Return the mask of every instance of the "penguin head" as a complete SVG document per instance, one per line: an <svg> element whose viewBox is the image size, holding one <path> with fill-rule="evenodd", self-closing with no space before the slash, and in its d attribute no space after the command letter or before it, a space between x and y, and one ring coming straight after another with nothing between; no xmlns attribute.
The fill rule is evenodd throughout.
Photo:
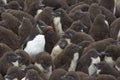
<svg viewBox="0 0 120 80"><path fill-rule="evenodd" d="M76 72L72 71L70 71L66 73L62 78L62 80L79 80L79 77Z"/></svg>
<svg viewBox="0 0 120 80"><path fill-rule="evenodd" d="M7 9L11 9L18 10L23 10L19 3L16 1L11 1L7 4L6 8L7 6Z"/></svg>
<svg viewBox="0 0 120 80"><path fill-rule="evenodd" d="M58 43L58 44L62 50L63 49L68 45L68 44L67 40L63 39L60 39Z"/></svg>

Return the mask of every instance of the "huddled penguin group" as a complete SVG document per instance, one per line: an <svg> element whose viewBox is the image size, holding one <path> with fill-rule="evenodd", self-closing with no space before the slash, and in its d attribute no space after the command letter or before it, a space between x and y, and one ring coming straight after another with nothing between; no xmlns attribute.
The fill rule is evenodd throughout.
<svg viewBox="0 0 120 80"><path fill-rule="evenodd" d="M0 58L0 80L120 80L120 0L0 0Z"/></svg>

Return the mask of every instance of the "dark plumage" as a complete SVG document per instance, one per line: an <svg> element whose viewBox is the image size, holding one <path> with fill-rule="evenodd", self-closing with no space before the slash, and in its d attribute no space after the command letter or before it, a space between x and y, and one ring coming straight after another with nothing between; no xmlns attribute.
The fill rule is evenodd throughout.
<svg viewBox="0 0 120 80"><path fill-rule="evenodd" d="M76 0L79 2L83 2L89 4L89 5L93 3L98 3L100 1L98 0Z"/></svg>
<svg viewBox="0 0 120 80"><path fill-rule="evenodd" d="M118 18L112 22L110 26L110 37L114 39L118 39L119 41L120 33L120 29L119 24L120 26L120 18Z"/></svg>
<svg viewBox="0 0 120 80"><path fill-rule="evenodd" d="M98 73L96 74L107 74L115 76L115 77L119 77L120 75L120 73L117 71L112 67L108 64L104 62L101 62L97 64L93 64L96 66L97 70L100 70L96 72Z"/></svg>
<svg viewBox="0 0 120 80"><path fill-rule="evenodd" d="M8 69L6 74L4 78L10 80L8 79L12 80L17 79L17 80L21 80L25 75L25 73L18 67L12 66L14 67L11 67Z"/></svg>
<svg viewBox="0 0 120 80"><path fill-rule="evenodd" d="M102 74L100 76L99 74L96 78L96 80L117 80L114 76L110 75Z"/></svg>
<svg viewBox="0 0 120 80"><path fill-rule="evenodd" d="M18 36L10 30L5 28L1 26L0 27L0 37L1 35L0 39L0 43L4 43L10 47L11 49L15 50L21 47L20 42L21 44L21 42Z"/></svg>
<svg viewBox="0 0 120 80"><path fill-rule="evenodd" d="M35 60L35 64L41 71L42 73L43 71L44 76L45 74L46 79L50 79L49 78L52 73L53 67L54 69L52 58L49 53L45 52L43 52L39 53L37 56L36 54Z"/></svg>
<svg viewBox="0 0 120 80"><path fill-rule="evenodd" d="M117 43L115 42L117 41L111 38L106 38L108 39L99 40L101 41L96 41L94 42L89 45L87 45L89 46L85 48L83 52L83 55L87 53L86 52L90 49L94 48L95 49L99 52L101 52L105 50L105 48L111 44Z"/></svg>
<svg viewBox="0 0 120 80"><path fill-rule="evenodd" d="M39 75L37 71L33 69L29 69L31 70L28 70L24 78L20 79L23 80L27 80L25 79L32 80L43 80Z"/></svg>
<svg viewBox="0 0 120 80"><path fill-rule="evenodd" d="M20 24L19 20L14 16L12 14L5 12L4 11L1 15L2 21L1 20L0 25L6 28L11 30L15 33L17 34L18 33L18 29Z"/></svg>
<svg viewBox="0 0 120 80"><path fill-rule="evenodd" d="M104 52L106 53L104 54L106 63L111 64L109 65L114 66L115 65L115 61L116 61L119 56L120 58L120 52L119 54L120 50L120 47L116 45L111 45L107 46ZM110 59L111 57L111 61Z"/></svg>
<svg viewBox="0 0 120 80"><path fill-rule="evenodd" d="M7 45L3 43L0 43L0 57L2 57L3 56L5 52L10 51L12 51L12 49Z"/></svg>
<svg viewBox="0 0 120 80"><path fill-rule="evenodd" d="M116 10L116 0L100 0L99 3L100 6L103 6L109 10L114 14L115 14ZM108 5L108 3L109 3L109 4Z"/></svg>
<svg viewBox="0 0 120 80"><path fill-rule="evenodd" d="M78 62L77 68L76 69L77 71L81 71L86 73L90 75L93 75L96 71L96 70L93 64L101 62L100 61L100 57L98 56L100 56L99 52L94 49L90 49L87 53L86 51L86 54L80 57L80 58Z"/></svg>
<svg viewBox="0 0 120 80"><path fill-rule="evenodd" d="M19 35L23 45L24 42L25 44L25 39L26 41L32 31L34 27L33 26L29 18L23 17L21 24L19 27L18 32L18 37Z"/></svg>
<svg viewBox="0 0 120 80"><path fill-rule="evenodd" d="M22 8L18 2L16 1L11 1L7 4L6 8L7 6L7 9L11 9L18 10L22 10Z"/></svg>
<svg viewBox="0 0 120 80"><path fill-rule="evenodd" d="M54 60L55 68L62 68L68 71L75 71L77 63L78 60L81 55L82 47L80 46L78 46L74 44L72 44L68 45L55 59ZM73 64L73 62L74 62L74 63Z"/></svg>
<svg viewBox="0 0 120 80"><path fill-rule="evenodd" d="M76 72L78 75L80 80L85 80L83 79L89 76L89 75L81 71L76 71Z"/></svg>
<svg viewBox="0 0 120 80"><path fill-rule="evenodd" d="M59 68L57 69L55 69L52 73L49 80L62 80L62 77L68 72L63 69Z"/></svg>
<svg viewBox="0 0 120 80"><path fill-rule="evenodd" d="M75 30L77 32L84 32L84 30L88 27L86 26L79 20L77 21L75 21L71 24L70 29Z"/></svg>
<svg viewBox="0 0 120 80"><path fill-rule="evenodd" d="M3 76L0 74L0 80L4 80Z"/></svg>
<svg viewBox="0 0 120 80"><path fill-rule="evenodd" d="M97 15L95 19L91 28L90 29L89 33L96 41L108 38L109 36L109 27L108 22L107 24L104 16L105 15L100 14L98 15Z"/></svg>
<svg viewBox="0 0 120 80"><path fill-rule="evenodd" d="M6 74L8 69L13 66L17 66L18 67L19 66L18 61L22 58L13 52L11 51L9 52L4 53L4 55L0 58L0 62L3 62L1 63L0 64L0 72L3 76L4 75Z"/></svg>
<svg viewBox="0 0 120 80"><path fill-rule="evenodd" d="M105 15L105 19L108 21L109 25L116 19L116 16L110 11L104 7L102 6L100 6L101 10L103 15Z"/></svg>
<svg viewBox="0 0 120 80"><path fill-rule="evenodd" d="M88 12L89 10L91 21L94 22L94 20L97 15L102 13L102 12L99 5L97 3L93 3L92 5L91 3L91 7L90 5Z"/></svg>

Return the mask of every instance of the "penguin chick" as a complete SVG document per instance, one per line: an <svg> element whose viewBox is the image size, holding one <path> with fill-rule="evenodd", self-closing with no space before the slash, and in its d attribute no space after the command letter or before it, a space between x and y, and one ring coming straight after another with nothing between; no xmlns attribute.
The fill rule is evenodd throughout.
<svg viewBox="0 0 120 80"><path fill-rule="evenodd" d="M20 79L23 80L43 80L39 75L37 71L33 69L29 70L28 70L24 78Z"/></svg>
<svg viewBox="0 0 120 80"><path fill-rule="evenodd" d="M108 46L107 46L104 52L105 54L104 55L105 57L104 58L105 62L109 64L110 66L114 66L115 65L115 61L116 61L119 56L120 58L120 52L119 54L120 48L120 47L116 45L110 45Z"/></svg>
<svg viewBox="0 0 120 80"><path fill-rule="evenodd" d="M60 39L57 44L56 44L52 50L51 55L52 59L54 60L63 50L67 45L69 45L67 41L68 40L62 39Z"/></svg>
<svg viewBox="0 0 120 80"><path fill-rule="evenodd" d="M81 46L78 46L74 44L72 44L68 45L55 59L54 60L55 68L62 68L68 71L75 71L76 69L77 63L80 56L81 56L82 48Z"/></svg>
<svg viewBox="0 0 120 80"><path fill-rule="evenodd" d="M94 64L97 69L97 74L105 74L112 75L116 77L119 77L120 73L117 71L112 67L108 64L104 62L101 62L97 64Z"/></svg>
<svg viewBox="0 0 120 80"><path fill-rule="evenodd" d="M9 67L16 66L19 67L19 63L18 64L19 60L21 60L21 57L16 54L13 52L11 51L4 53L4 55L0 58L0 62L2 62L2 63L0 63L0 71L2 75L5 75L6 74ZM3 64L4 63L4 64Z"/></svg>
<svg viewBox="0 0 120 80"><path fill-rule="evenodd" d="M35 37L33 40L27 42L27 44L25 48L24 47L24 51L25 51L34 59L36 55L40 53L41 52L43 52L45 48L45 39L44 35L39 34L36 36Z"/></svg>
<svg viewBox="0 0 120 80"><path fill-rule="evenodd" d="M12 49L7 45L3 43L0 43L0 57L2 57L3 56L5 52L12 51Z"/></svg>
<svg viewBox="0 0 120 80"><path fill-rule="evenodd" d="M11 30L15 33L17 34L18 33L18 29L20 24L19 20L14 16L12 14L5 12L4 11L1 15L2 21L1 20L0 25L5 27L6 28Z"/></svg>
<svg viewBox="0 0 120 80"><path fill-rule="evenodd" d="M71 24L70 29L75 30L77 32L85 32L85 30L87 27L79 20L77 21L75 21Z"/></svg>
<svg viewBox="0 0 120 80"><path fill-rule="evenodd" d="M108 22L107 24L104 16L105 15L100 14L98 15L97 15L95 19L91 28L90 29L89 33L96 41L104 39L109 37L109 27Z"/></svg>
<svg viewBox="0 0 120 80"><path fill-rule="evenodd" d="M57 69L55 69L52 73L49 80L62 80L62 77L68 72L66 70L59 68Z"/></svg>
<svg viewBox="0 0 120 80"><path fill-rule="evenodd" d="M19 27L18 32L19 37L20 36L22 43L22 45L30 34L31 31L32 33L33 26L29 18L27 18L23 17L21 24Z"/></svg>
<svg viewBox="0 0 120 80"><path fill-rule="evenodd" d="M22 8L18 2L16 1L11 1L7 4L6 8L7 6L7 9L11 9L18 10L22 10Z"/></svg>
<svg viewBox="0 0 120 80"><path fill-rule="evenodd" d="M98 53L99 52L94 49L90 49L87 53L86 51L86 54L82 56L81 57L78 62L77 69L75 70L80 71L81 71L86 73L90 75L90 76L94 74L97 70L94 65L96 63L100 63L100 54Z"/></svg>
<svg viewBox="0 0 120 80"><path fill-rule="evenodd" d="M20 43L21 45L21 42L18 36L10 30L5 28L1 26L0 27L0 37L1 35L0 39L0 43L4 43L9 46L12 50L15 50L21 47Z"/></svg>
<svg viewBox="0 0 120 80"><path fill-rule="evenodd" d="M52 58L49 53L45 52L43 52L39 53L38 55L36 55L35 60L35 64L41 71L41 73L42 71L45 76L47 80L51 77L50 76L52 73L53 67L54 69Z"/></svg>
<svg viewBox="0 0 120 80"><path fill-rule="evenodd" d="M100 74L102 75L98 75L96 78L96 80L118 80L112 75Z"/></svg>
<svg viewBox="0 0 120 80"><path fill-rule="evenodd" d="M103 6L109 10L114 14L115 14L116 10L116 0L100 0L99 3L100 6ZM109 5L108 3L109 1Z"/></svg>
<svg viewBox="0 0 120 80"><path fill-rule="evenodd" d="M24 70L26 67L27 66L33 62L32 58L28 55L29 54L24 51L25 50L20 49L18 49L14 51L15 53L21 57L21 60L19 60L19 68L20 66L21 70Z"/></svg>
<svg viewBox="0 0 120 80"><path fill-rule="evenodd" d="M4 80L21 80L25 75L25 73L18 67L12 66L14 67L11 67L8 69L6 74L4 78L6 79Z"/></svg>
<svg viewBox="0 0 120 80"><path fill-rule="evenodd" d="M115 63L115 67L120 73L120 57L118 57Z"/></svg>
<svg viewBox="0 0 120 80"><path fill-rule="evenodd" d="M79 80L79 75L76 75L78 74L74 71L70 71L66 73L62 78L64 80Z"/></svg>

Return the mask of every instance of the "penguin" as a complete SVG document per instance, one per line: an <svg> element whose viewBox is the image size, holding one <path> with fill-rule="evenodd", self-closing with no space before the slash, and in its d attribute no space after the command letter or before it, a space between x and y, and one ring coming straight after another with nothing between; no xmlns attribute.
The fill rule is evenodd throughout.
<svg viewBox="0 0 120 80"><path fill-rule="evenodd" d="M35 56L41 52L43 52L45 49L45 42L46 44L45 40L45 36L41 34L37 34L39 35L36 35L34 39L29 41L26 43L26 48L25 46L24 51L28 53L32 58L33 59L35 59Z"/></svg>
<svg viewBox="0 0 120 80"><path fill-rule="evenodd" d="M113 67L115 65L115 61L116 61L119 56L120 58L120 56L119 52L120 48L119 46L112 44L114 45L111 45L107 46L105 50L104 51L104 55L105 57L104 58L105 62L109 64L109 65Z"/></svg>
<svg viewBox="0 0 120 80"><path fill-rule="evenodd" d="M83 2L79 2L70 6L69 7L66 11L69 15L69 13L73 8L74 8L79 5L82 5L86 3ZM84 7L80 9L83 11L88 11L89 6L89 4L87 8L87 6L82 6Z"/></svg>
<svg viewBox="0 0 120 80"><path fill-rule="evenodd" d="M116 16L110 11L104 7L102 6L100 6L100 8L102 12L103 15L105 15L105 19L108 21L109 25L116 19Z"/></svg>
<svg viewBox="0 0 120 80"><path fill-rule="evenodd" d="M19 36L18 36L13 32L12 31L1 26L0 27L0 35L1 33L0 37L1 35L0 39L0 43L4 43L9 46L12 50L17 50L15 49L21 48L21 44L20 46L21 42L19 38Z"/></svg>
<svg viewBox="0 0 120 80"><path fill-rule="evenodd" d="M104 39L109 38L109 25L105 19L104 15L100 14L98 15L97 15L94 21L92 26L91 27L89 31L89 34L96 40L94 41L98 41Z"/></svg>
<svg viewBox="0 0 120 80"><path fill-rule="evenodd" d="M117 80L116 77L115 77L112 75L100 74L102 75L99 75L94 79L99 80Z"/></svg>
<svg viewBox="0 0 120 80"><path fill-rule="evenodd" d="M18 10L22 10L22 8L18 2L16 1L10 1L6 6L7 9L11 9Z"/></svg>
<svg viewBox="0 0 120 80"><path fill-rule="evenodd" d="M119 12L120 14L120 8L119 10L120 4L119 6L120 2L119 0L116 0L116 14L115 14L117 18L120 17Z"/></svg>
<svg viewBox="0 0 120 80"><path fill-rule="evenodd" d="M24 78L20 79L23 80L28 80L26 79L31 80L43 80L39 75L37 71L33 69L29 69L31 70L28 70Z"/></svg>
<svg viewBox="0 0 120 80"><path fill-rule="evenodd" d="M75 71L76 69L77 63L81 55L82 50L82 46L79 46L75 44L71 44L69 45L57 56L54 60L55 69L60 68L62 68L66 70L67 71Z"/></svg>
<svg viewBox="0 0 120 80"><path fill-rule="evenodd" d="M66 47L69 45L67 41L68 40L62 39L60 39L57 44L56 44L52 50L51 55L52 59L54 60L65 48Z"/></svg>
<svg viewBox="0 0 120 80"><path fill-rule="evenodd" d="M115 69L117 69L120 73L120 58L119 56L115 62Z"/></svg>
<svg viewBox="0 0 120 80"><path fill-rule="evenodd" d="M95 41L92 36L84 32L76 32L75 34L71 39L71 43L77 44L85 40L87 41L94 42Z"/></svg>
<svg viewBox="0 0 120 80"><path fill-rule="evenodd" d="M4 75L5 80L21 80L25 75L25 73L18 67L13 66L11 67L7 70L7 72L5 76Z"/></svg>
<svg viewBox="0 0 120 80"><path fill-rule="evenodd" d="M69 28L77 32L85 32L85 29L88 27L86 26L79 20L78 21L74 21Z"/></svg>
<svg viewBox="0 0 120 80"><path fill-rule="evenodd" d="M62 80L79 80L79 75L76 75L78 74L74 71L70 71L66 73L62 78Z"/></svg>
<svg viewBox="0 0 120 80"><path fill-rule="evenodd" d="M120 76L120 73L108 64L105 62L101 62L97 64L94 64L97 69L97 74L106 74L115 76L116 78Z"/></svg>
<svg viewBox="0 0 120 80"><path fill-rule="evenodd" d="M117 41L111 38L106 38L108 39L104 39L99 41L92 42L89 46L88 44L88 47L84 48L83 53L82 51L82 55L86 54L86 52L93 48L97 50L99 53L103 52L106 48L108 46L112 44L115 44Z"/></svg>
<svg viewBox="0 0 120 80"><path fill-rule="evenodd" d="M18 32L18 30L20 23L18 19L16 17L9 13L4 12L1 14L2 22L1 20L0 25L6 28L11 30L15 33L17 34Z"/></svg>
<svg viewBox="0 0 120 80"><path fill-rule="evenodd" d="M92 22L90 18L90 13L88 12L79 11L75 11L75 12L71 14L69 12L69 16L75 21L79 20L87 27L84 31L87 33L88 33L90 28L91 28Z"/></svg>
<svg viewBox="0 0 120 80"><path fill-rule="evenodd" d="M111 24L110 27L110 37L116 40L119 40L120 35L120 31L119 24L120 18L115 19Z"/></svg>
<svg viewBox="0 0 120 80"><path fill-rule="evenodd" d="M55 25L53 23L53 19L52 15L53 9L52 7L46 7L44 8L43 8L42 12L39 14L38 15L35 20L37 21L41 20L47 24L47 25L51 26Z"/></svg>
<svg viewBox="0 0 120 80"><path fill-rule="evenodd" d="M89 75L81 71L76 71L76 72L78 75L80 80L84 80L85 78L89 76Z"/></svg>
<svg viewBox="0 0 120 80"><path fill-rule="evenodd" d="M49 80L64 80L62 78L67 72L67 71L61 68L57 68L59 69L55 69L52 73Z"/></svg>
<svg viewBox="0 0 120 80"><path fill-rule="evenodd" d="M16 54L14 52L11 51L4 53L4 55L0 58L0 62L2 62L2 63L0 63L0 72L4 76L7 73L7 71L11 67L13 66L19 67L19 63L18 64L19 60L21 60L21 57ZM4 63L4 64L3 64Z"/></svg>
<svg viewBox="0 0 120 80"><path fill-rule="evenodd" d="M28 73L26 72L32 69L38 72L39 76L44 80L46 80L44 73L36 66L33 64L31 64L27 66L26 67L23 71L26 73Z"/></svg>
<svg viewBox="0 0 120 80"><path fill-rule="evenodd" d="M3 43L0 43L0 57L2 57L3 56L5 52L12 51L12 49L7 45Z"/></svg>
<svg viewBox="0 0 120 80"><path fill-rule="evenodd" d="M116 10L116 0L100 0L99 3L100 6L103 6L109 10L114 14L115 14ZM109 1L109 5L108 3Z"/></svg>
<svg viewBox="0 0 120 80"><path fill-rule="evenodd" d="M47 6L53 7L54 11L55 10L59 8L63 8L64 10L68 9L69 5L68 5L66 0L43 0L43 5L44 3L46 7Z"/></svg>
<svg viewBox="0 0 120 80"><path fill-rule="evenodd" d="M99 5L96 3L95 3L91 4L91 6L89 8L88 12L90 13L90 17L93 24L95 18L98 14L102 14L102 12Z"/></svg>
<svg viewBox="0 0 120 80"><path fill-rule="evenodd" d="M33 25L37 25L36 24L35 20L33 16L23 11L19 10L7 9L6 12L11 14L17 18L21 23L23 19L23 17L29 18Z"/></svg>
<svg viewBox="0 0 120 80"><path fill-rule="evenodd" d="M47 25L44 21L39 20L38 23L38 25L41 30L41 31L45 36L46 43L45 46L45 51L51 53L52 50L55 45L56 45L60 38L58 37L52 26Z"/></svg>
<svg viewBox="0 0 120 80"><path fill-rule="evenodd" d="M28 37L32 31L33 27L34 28L29 18L23 17L22 21L18 29L18 35L20 38L22 43L21 44L25 43L25 41Z"/></svg>
<svg viewBox="0 0 120 80"><path fill-rule="evenodd" d="M42 52L38 54L35 58L35 64L41 71L41 73L42 71L45 76L47 80L49 79L51 74L52 74L52 70L54 69L53 61L52 58L48 52Z"/></svg>
<svg viewBox="0 0 120 80"><path fill-rule="evenodd" d="M60 13L60 17L61 21L60 19L62 27L63 31L67 30L71 25L73 22L73 21L68 15L64 9L58 8L60 9L55 10L55 13Z"/></svg>
<svg viewBox="0 0 120 80"><path fill-rule="evenodd" d="M19 60L19 66L21 70L24 70L29 64L33 63L33 59L27 54L29 53L27 53L22 49L18 49L14 51L15 53L21 57L21 60Z"/></svg>
<svg viewBox="0 0 120 80"><path fill-rule="evenodd" d="M61 37L61 35L64 31L63 30L63 24L61 23L63 19L61 18L62 14L62 13L58 11L59 12L54 12L52 13L53 17L53 21L55 30L58 37ZM62 20L61 21L61 19L62 19Z"/></svg>
<svg viewBox="0 0 120 80"><path fill-rule="evenodd" d="M28 1L30 0L25 0L24 4L25 6L24 7L24 11L30 14L34 17L36 15L37 11L38 10L42 8L43 6L44 8L44 4L42 4L42 0L38 0L32 1L34 0Z"/></svg>
<svg viewBox="0 0 120 80"><path fill-rule="evenodd" d="M77 71L81 71L86 73L90 75L90 76L94 74L97 70L94 65L96 63L100 63L101 59L100 61L100 53L98 51L94 49L90 49L87 53L86 51L86 54L80 57L79 61L78 62L77 68L76 69Z"/></svg>

